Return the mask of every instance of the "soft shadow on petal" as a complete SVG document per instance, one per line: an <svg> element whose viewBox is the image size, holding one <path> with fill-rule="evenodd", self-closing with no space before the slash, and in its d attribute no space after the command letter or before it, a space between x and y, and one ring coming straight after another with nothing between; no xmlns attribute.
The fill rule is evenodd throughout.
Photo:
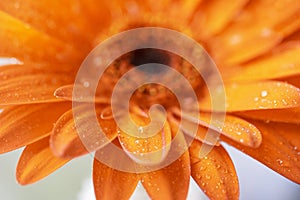
<svg viewBox="0 0 300 200"><path fill-rule="evenodd" d="M209 154L203 158L198 157L200 151L201 143L195 141L190 147L191 157L199 161L194 163L191 165L192 176L201 189L203 190L210 199L214 199L218 200L225 199L239 199L239 188L238 179L235 170L234 166L228 154L225 149L221 146L212 148Z"/></svg>
<svg viewBox="0 0 300 200"><path fill-rule="evenodd" d="M5 107L3 112L0 115L0 153L11 151L34 142L48 135L51 131L53 127L53 123L66 111L71 107L71 103L51 103L47 104L24 105L20 106Z"/></svg>
<svg viewBox="0 0 300 200"><path fill-rule="evenodd" d="M96 197L97 200L112 200L110 199L126 200L130 198L136 187L139 180L139 176L137 174L122 172L111 168L94 159L93 172L93 177L94 189Z"/></svg>
<svg viewBox="0 0 300 200"><path fill-rule="evenodd" d="M141 174L141 181L149 196L154 200L158 199L171 200L185 200L187 196L189 186L190 176L190 172L189 153L185 152L184 154L170 165L159 170L143 174Z"/></svg>
<svg viewBox="0 0 300 200"><path fill-rule="evenodd" d="M27 146L24 150L19 160L16 172L16 176L19 183L23 185L30 184L35 182L47 176L65 164L70 160L66 159L62 159L54 156L49 146L49 137L45 138Z"/></svg>
<svg viewBox="0 0 300 200"><path fill-rule="evenodd" d="M296 108L277 109L257 110L249 111L237 112L236 114L241 116L244 117L258 120L271 121L280 122L291 123L300 124L300 107L294 107Z"/></svg>
<svg viewBox="0 0 300 200"><path fill-rule="evenodd" d="M300 133L299 135L300 125L292 124L269 122L269 123L258 121L251 121L261 132L263 137L263 141L260 147L256 149L248 148L244 146L237 144L230 140L226 140L226 142L234 146L252 157L256 159L280 174L297 183L300 183Z"/></svg>

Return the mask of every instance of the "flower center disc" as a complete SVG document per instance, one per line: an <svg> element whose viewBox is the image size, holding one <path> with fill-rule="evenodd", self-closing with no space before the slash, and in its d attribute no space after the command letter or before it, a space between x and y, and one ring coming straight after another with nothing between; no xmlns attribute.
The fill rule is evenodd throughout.
<svg viewBox="0 0 300 200"><path fill-rule="evenodd" d="M116 35L101 43L90 53L82 64L77 74L73 95L73 108L83 105L80 99L85 98L94 100L96 95L108 95L111 99L112 115L120 130L137 138L152 137L163 129L167 120L167 114L171 108L175 106L181 109L181 113L189 113L193 111L193 117L199 120L198 88L205 84L212 96L212 106L225 111L225 96L220 95L220 91L224 90L221 77L211 58L197 42L178 32L163 28L146 27L129 30ZM168 154L161 162L148 165L137 163L126 154L127 152L110 142L98 123L94 104L89 104L86 108L95 112L89 126L95 132L87 134L86 130L77 130L82 141L88 151L92 152L97 151L95 157L101 162L117 170L136 173L142 173L157 170L169 165L180 157L188 148L194 138L184 138L181 131L173 134L171 143L156 151L143 154L144 160L151 162L152 154L165 154L165 150L168 149ZM132 103L139 105L146 113L150 123L141 127L133 121L131 117ZM191 135L195 136L199 125L195 123L190 128ZM75 125L81 123L79 115L74 108ZM222 121L222 116L212 114L212 120ZM105 89L100 92L96 89L100 86ZM89 87L84 87L85 82L89 82ZM218 95L213 94L218 90ZM211 149L205 149L206 153ZM115 67L109 69L110 65Z"/></svg>

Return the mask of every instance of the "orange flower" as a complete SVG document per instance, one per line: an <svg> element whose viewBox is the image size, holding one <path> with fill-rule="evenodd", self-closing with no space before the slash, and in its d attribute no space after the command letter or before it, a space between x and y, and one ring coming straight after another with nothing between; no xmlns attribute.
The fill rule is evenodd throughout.
<svg viewBox="0 0 300 200"><path fill-rule="evenodd" d="M72 93L75 76L83 60L93 48L100 42L116 33L133 28L153 26L178 30L192 37L204 46L217 64L225 84L226 98L226 118L223 126L209 127L211 114L210 109L210 94L204 89L203 82L188 63L179 59L176 55L160 51L150 52L155 58L159 54L158 63L169 59L169 64L183 74L189 80L200 100L201 112L200 120L187 115L180 115L178 103L171 94L157 86L151 84L140 89L134 95L130 109L133 118L140 125L146 124L148 119L146 114L151 104L158 103L164 105L167 111L168 121L160 132L150 138L138 140L132 136L119 130L114 120L104 115L110 112L109 100L115 81L138 62L134 56L149 52L132 52L123 56L113 64L100 81L104 87L99 87L96 96L96 110L99 122L109 140L96 153L101 153L109 143L119 145L131 159L139 164L143 161L137 156L153 151L154 147L166 149L176 134L180 134L180 141L184 141L182 132L189 136L189 124L196 124L199 130L190 148L171 164L155 171L140 173L121 172L105 165L95 159L93 171L94 186L97 199L128 199L140 180L152 199L186 199L190 176L192 176L199 186L212 199L238 199L239 195L238 181L233 163L222 145L222 141L229 143L294 182L300 183L300 135L298 131L300 127L300 59L300 5L298 0L273 1L269 0L254 1L238 0L229 3L217 0L209 1L177 1L163 0L156 2L146 0L141 3L135 0L127 1L112 0L108 2L93 0L28 1L12 0L0 2L0 57L16 57L22 64L0 67L0 105L3 110L0 115L0 152L4 153L25 146L17 167L17 180L22 184L30 184L43 178L74 158L88 153L75 129L86 129L91 132L88 125L92 114L83 107L76 108L85 122L78 127L73 118L72 101ZM200 158L200 146L213 145L203 139L208 129L221 134L219 141L209 154ZM183 127L178 126L180 116L187 125ZM162 161L165 157L160 154L157 161Z"/></svg>

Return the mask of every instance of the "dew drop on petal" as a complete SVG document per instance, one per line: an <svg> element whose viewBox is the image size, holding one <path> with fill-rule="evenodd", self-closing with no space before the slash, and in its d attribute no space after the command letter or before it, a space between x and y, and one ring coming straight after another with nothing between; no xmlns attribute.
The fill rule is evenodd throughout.
<svg viewBox="0 0 300 200"><path fill-rule="evenodd" d="M144 132L144 131L143 127L140 126L138 129L138 130L142 135Z"/></svg>
<svg viewBox="0 0 300 200"><path fill-rule="evenodd" d="M281 165L283 165L283 161L280 159L275 160Z"/></svg>
<svg viewBox="0 0 300 200"><path fill-rule="evenodd" d="M93 61L96 67L100 66L102 63L102 59L100 57L96 57L96 59L95 57Z"/></svg>
<svg viewBox="0 0 300 200"><path fill-rule="evenodd" d="M234 36L233 34L229 41L230 43L230 44L234 45L240 43L242 39L240 35L236 34Z"/></svg>
<svg viewBox="0 0 300 200"><path fill-rule="evenodd" d="M205 179L209 179L207 180L211 179L211 176L207 174L205 177L207 178Z"/></svg>
<svg viewBox="0 0 300 200"><path fill-rule="evenodd" d="M90 84L88 81L84 81L83 84L84 87L87 88L91 85Z"/></svg>
<svg viewBox="0 0 300 200"><path fill-rule="evenodd" d="M264 90L262 91L261 92L261 97L266 97L268 94L269 93L265 90Z"/></svg>

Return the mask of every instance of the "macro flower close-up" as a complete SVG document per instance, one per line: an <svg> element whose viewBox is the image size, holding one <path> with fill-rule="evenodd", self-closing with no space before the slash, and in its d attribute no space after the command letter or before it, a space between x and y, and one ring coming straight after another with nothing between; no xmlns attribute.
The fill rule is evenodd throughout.
<svg viewBox="0 0 300 200"><path fill-rule="evenodd" d="M218 0L163 0L159 1L117 0L106 1L90 0L42 0L38 1L18 0L0 2L0 57L9 61L0 67L0 153L4 154L24 147L16 168L16 179L20 185L35 184L74 159L90 154L94 156L92 176L96 199L129 199L140 183L151 199L186 199L192 178L209 199L240 199L240 185L234 162L224 146L229 145L246 154L292 182L300 184L300 2L296 0L236 0L232 1ZM128 51L110 61L106 61L108 57L124 50L133 43L139 48ZM117 36L132 30L143 30L132 35L133 39L116 40ZM96 83L85 77L95 77L105 61L108 66ZM167 49L142 46L169 45L173 43L178 44L173 52ZM200 50L186 48L189 42L183 42L185 37L193 41ZM156 37L152 31L147 35L144 30L170 31ZM117 41L107 48L96 49L112 41ZM101 129L100 133L93 125L93 117ZM177 52L187 52L191 59L182 56ZM149 77L156 81L139 84ZM200 72L194 63L202 63ZM193 91L195 102L188 91ZM161 105L156 110L152 105ZM129 109L122 109L126 103Z"/></svg>

